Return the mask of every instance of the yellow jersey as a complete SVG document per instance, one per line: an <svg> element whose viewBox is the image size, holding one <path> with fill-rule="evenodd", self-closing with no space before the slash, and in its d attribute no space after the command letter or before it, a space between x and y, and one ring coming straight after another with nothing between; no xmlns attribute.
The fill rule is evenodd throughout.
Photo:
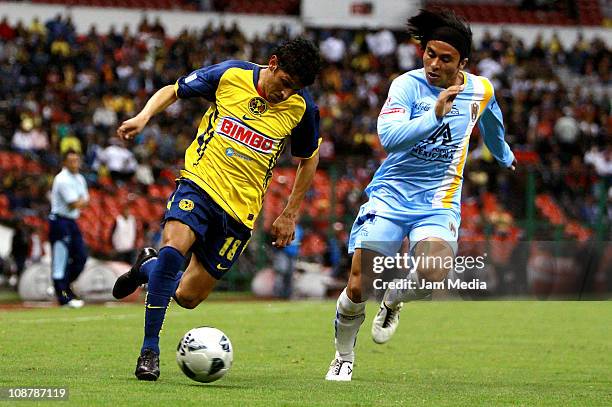
<svg viewBox="0 0 612 407"><path fill-rule="evenodd" d="M290 138L292 155L301 158L309 158L316 154L320 144L318 107L304 88L281 103L271 104L258 93L257 86L261 66L245 61L226 61L222 63L199 69L179 79L175 85L176 96L180 99L201 97L212 103L200 122L196 137L185 153L185 167L181 172L181 176L194 182L231 216L252 229L263 204L263 198L272 177L272 170Z"/></svg>

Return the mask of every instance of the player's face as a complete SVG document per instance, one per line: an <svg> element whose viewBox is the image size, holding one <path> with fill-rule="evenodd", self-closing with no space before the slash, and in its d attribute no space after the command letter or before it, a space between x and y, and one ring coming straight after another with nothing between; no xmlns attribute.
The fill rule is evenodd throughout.
<svg viewBox="0 0 612 407"><path fill-rule="evenodd" d="M464 68L467 62L467 58L461 60L459 52L451 45L442 41L433 40L428 42L423 57L423 62L427 79L430 84L439 87L446 88L455 84L460 70Z"/></svg>
<svg viewBox="0 0 612 407"><path fill-rule="evenodd" d="M78 154L70 153L72 154L68 154L66 158L64 163L66 167L70 172L75 174L79 172L81 161L80 157Z"/></svg>
<svg viewBox="0 0 612 407"><path fill-rule="evenodd" d="M275 104L280 103L299 91L302 87L297 80L281 69L278 65L278 61L276 56L271 56L269 63L270 74L263 86L266 98L270 103Z"/></svg>

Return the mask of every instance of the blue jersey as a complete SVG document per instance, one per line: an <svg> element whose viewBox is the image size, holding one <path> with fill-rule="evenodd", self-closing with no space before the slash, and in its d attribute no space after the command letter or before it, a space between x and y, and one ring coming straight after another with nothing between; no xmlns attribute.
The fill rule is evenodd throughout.
<svg viewBox="0 0 612 407"><path fill-rule="evenodd" d="M486 78L463 72L465 88L456 98L450 112L440 119L435 116L435 103L442 89L431 85L426 80L424 68L405 73L394 80L390 88L389 95L378 119L378 133L382 144L388 155L368 186L366 192L374 206L376 214L389 219L405 222L415 215L425 213L434 209L447 209L459 216L463 172L468 150L469 138L474 126L478 124L486 145L499 163L508 168L515 158L504 138L503 117L495 99L493 87Z"/></svg>

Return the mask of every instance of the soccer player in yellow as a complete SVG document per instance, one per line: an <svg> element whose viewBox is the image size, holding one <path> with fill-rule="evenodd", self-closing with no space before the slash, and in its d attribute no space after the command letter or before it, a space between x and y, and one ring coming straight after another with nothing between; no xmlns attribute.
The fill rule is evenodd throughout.
<svg viewBox="0 0 612 407"><path fill-rule="evenodd" d="M131 139L143 129L152 116L164 110L178 99L201 97L212 103L202 118L195 139L185 153L185 166L177 183L177 188L168 203L163 222L162 248L157 252L151 248L143 249L131 270L120 277L113 288L115 298L122 298L132 293L140 284L149 283L146 301L144 339L135 373L139 380L157 380L159 376L159 334L171 296L182 307L193 308L206 299L218 280L228 271L247 245L277 160L290 139L292 155L300 159L292 192L282 213L273 224L274 246L281 248L289 244L294 236L295 225L301 203L312 182L318 162L319 134L319 111L305 87L313 83L321 65L318 49L308 40L296 37L274 49L266 67L249 62L232 60L199 69L156 92L138 115L122 123L116 132L122 139ZM185 265L188 252L193 253L184 273L179 272Z"/></svg>

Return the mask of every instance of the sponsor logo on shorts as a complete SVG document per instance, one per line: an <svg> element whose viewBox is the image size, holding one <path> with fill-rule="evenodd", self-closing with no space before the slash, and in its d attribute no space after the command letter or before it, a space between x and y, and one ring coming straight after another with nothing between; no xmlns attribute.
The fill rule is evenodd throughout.
<svg viewBox="0 0 612 407"><path fill-rule="evenodd" d="M184 211L190 211L194 208L194 204L192 200L186 199L182 199L179 203L179 208Z"/></svg>
<svg viewBox="0 0 612 407"><path fill-rule="evenodd" d="M272 154L277 141L247 126L239 120L227 117L224 117L219 120L216 131L219 134L242 144L250 148L251 149L264 154Z"/></svg>

